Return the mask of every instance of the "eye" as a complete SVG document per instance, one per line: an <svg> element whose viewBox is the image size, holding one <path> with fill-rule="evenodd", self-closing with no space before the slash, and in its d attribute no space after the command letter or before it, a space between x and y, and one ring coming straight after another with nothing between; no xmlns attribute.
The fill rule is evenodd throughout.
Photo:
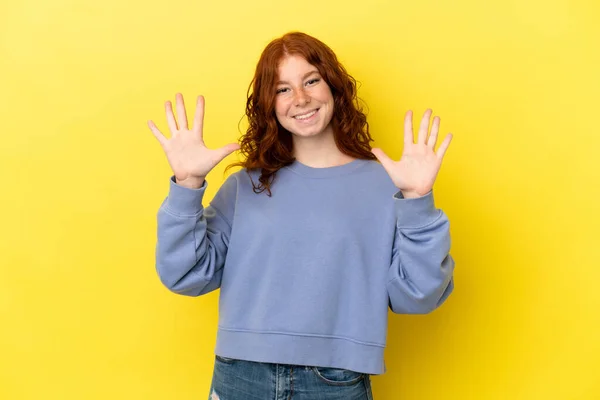
<svg viewBox="0 0 600 400"><path fill-rule="evenodd" d="M277 89L276 94L283 93L283 92L288 90L288 88L279 88L281 89Z"/></svg>
<svg viewBox="0 0 600 400"><path fill-rule="evenodd" d="M309 84L311 85L320 81L320 79L319 78L316 78L312 79L308 81L307 80L307 85Z"/></svg>

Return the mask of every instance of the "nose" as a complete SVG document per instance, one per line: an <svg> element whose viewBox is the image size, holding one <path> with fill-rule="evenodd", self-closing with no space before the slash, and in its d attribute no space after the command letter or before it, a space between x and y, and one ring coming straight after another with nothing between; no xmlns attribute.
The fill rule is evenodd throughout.
<svg viewBox="0 0 600 400"><path fill-rule="evenodd" d="M302 107L310 102L310 96L303 90L305 89L300 89L296 91L296 92L294 100L296 106Z"/></svg>

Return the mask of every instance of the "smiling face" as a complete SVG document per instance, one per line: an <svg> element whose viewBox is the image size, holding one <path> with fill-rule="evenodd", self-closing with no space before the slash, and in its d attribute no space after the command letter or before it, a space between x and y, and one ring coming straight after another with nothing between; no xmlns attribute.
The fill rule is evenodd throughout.
<svg viewBox="0 0 600 400"><path fill-rule="evenodd" d="M303 58L299 56L292 55L283 57L278 68L278 81L276 87L275 109L276 117L280 124L296 138L310 137L333 134L331 124L334 108L334 100L330 89L316 67L310 64Z"/></svg>

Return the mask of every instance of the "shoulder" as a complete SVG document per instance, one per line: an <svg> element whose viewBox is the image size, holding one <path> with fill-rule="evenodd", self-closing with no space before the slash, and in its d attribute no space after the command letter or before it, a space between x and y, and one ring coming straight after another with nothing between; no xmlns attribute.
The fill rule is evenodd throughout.
<svg viewBox="0 0 600 400"><path fill-rule="evenodd" d="M365 165L365 169L370 172L378 174L385 173L385 170L379 161L375 160L362 160Z"/></svg>
<svg viewBox="0 0 600 400"><path fill-rule="evenodd" d="M241 190L249 185L252 188L252 181L257 182L261 175L259 170L250 170L243 168L232 173L228 176L226 181L230 181L235 182L239 189Z"/></svg>
<svg viewBox="0 0 600 400"><path fill-rule="evenodd" d="M220 189L230 195L235 195L236 197L245 196L248 194L253 193L253 183L258 186L261 173L259 170L250 170L243 168L227 174Z"/></svg>
<svg viewBox="0 0 600 400"><path fill-rule="evenodd" d="M360 177L361 183L372 189L386 194L390 193L394 194L398 190L385 169L379 161L375 160L364 160L364 166L355 171L355 175L357 179Z"/></svg>
<svg viewBox="0 0 600 400"><path fill-rule="evenodd" d="M384 168L380 162L376 160L361 160L363 166L356 171L358 173L365 173L376 177L385 179L390 177L389 176Z"/></svg>

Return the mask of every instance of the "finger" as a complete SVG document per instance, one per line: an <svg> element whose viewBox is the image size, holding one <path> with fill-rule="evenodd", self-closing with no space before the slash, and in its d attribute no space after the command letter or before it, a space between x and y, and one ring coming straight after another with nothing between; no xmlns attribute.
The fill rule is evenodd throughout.
<svg viewBox="0 0 600 400"><path fill-rule="evenodd" d="M168 141L152 121L151 120L147 122L150 129L163 148L167 141Z"/></svg>
<svg viewBox="0 0 600 400"><path fill-rule="evenodd" d="M380 162L386 171L389 171L393 167L394 161L390 158L387 155L382 149L378 148L373 148L371 151L376 157Z"/></svg>
<svg viewBox="0 0 600 400"><path fill-rule="evenodd" d="M404 126L404 146L408 145L413 144L414 140L413 134L412 119L412 110L408 110L405 115Z"/></svg>
<svg viewBox="0 0 600 400"><path fill-rule="evenodd" d="M205 108L205 101L204 97L200 95L197 99L196 111L195 111L192 131L197 134L202 138L203 136L203 124Z"/></svg>
<svg viewBox="0 0 600 400"><path fill-rule="evenodd" d="M188 129L188 124L184 101L183 97L181 93L177 93L176 96L176 101L177 117L180 129Z"/></svg>
<svg viewBox="0 0 600 400"><path fill-rule="evenodd" d="M438 158L443 159L444 156L448 148L453 137L454 136L450 133L449 133L441 144L437 152L437 154Z"/></svg>
<svg viewBox="0 0 600 400"><path fill-rule="evenodd" d="M172 103L168 100L165 104L166 113L167 121L172 137L178 130L177 123L174 116L172 107Z"/></svg>
<svg viewBox="0 0 600 400"><path fill-rule="evenodd" d="M433 150L435 147L438 136L440 121L440 117L435 116L433 120L431 131L430 135L427 140L427 146Z"/></svg>
<svg viewBox="0 0 600 400"><path fill-rule="evenodd" d="M417 143L421 144L425 144L426 142L427 135L429 131L430 119L432 113L432 109L427 109L424 114L420 124L418 135Z"/></svg>

